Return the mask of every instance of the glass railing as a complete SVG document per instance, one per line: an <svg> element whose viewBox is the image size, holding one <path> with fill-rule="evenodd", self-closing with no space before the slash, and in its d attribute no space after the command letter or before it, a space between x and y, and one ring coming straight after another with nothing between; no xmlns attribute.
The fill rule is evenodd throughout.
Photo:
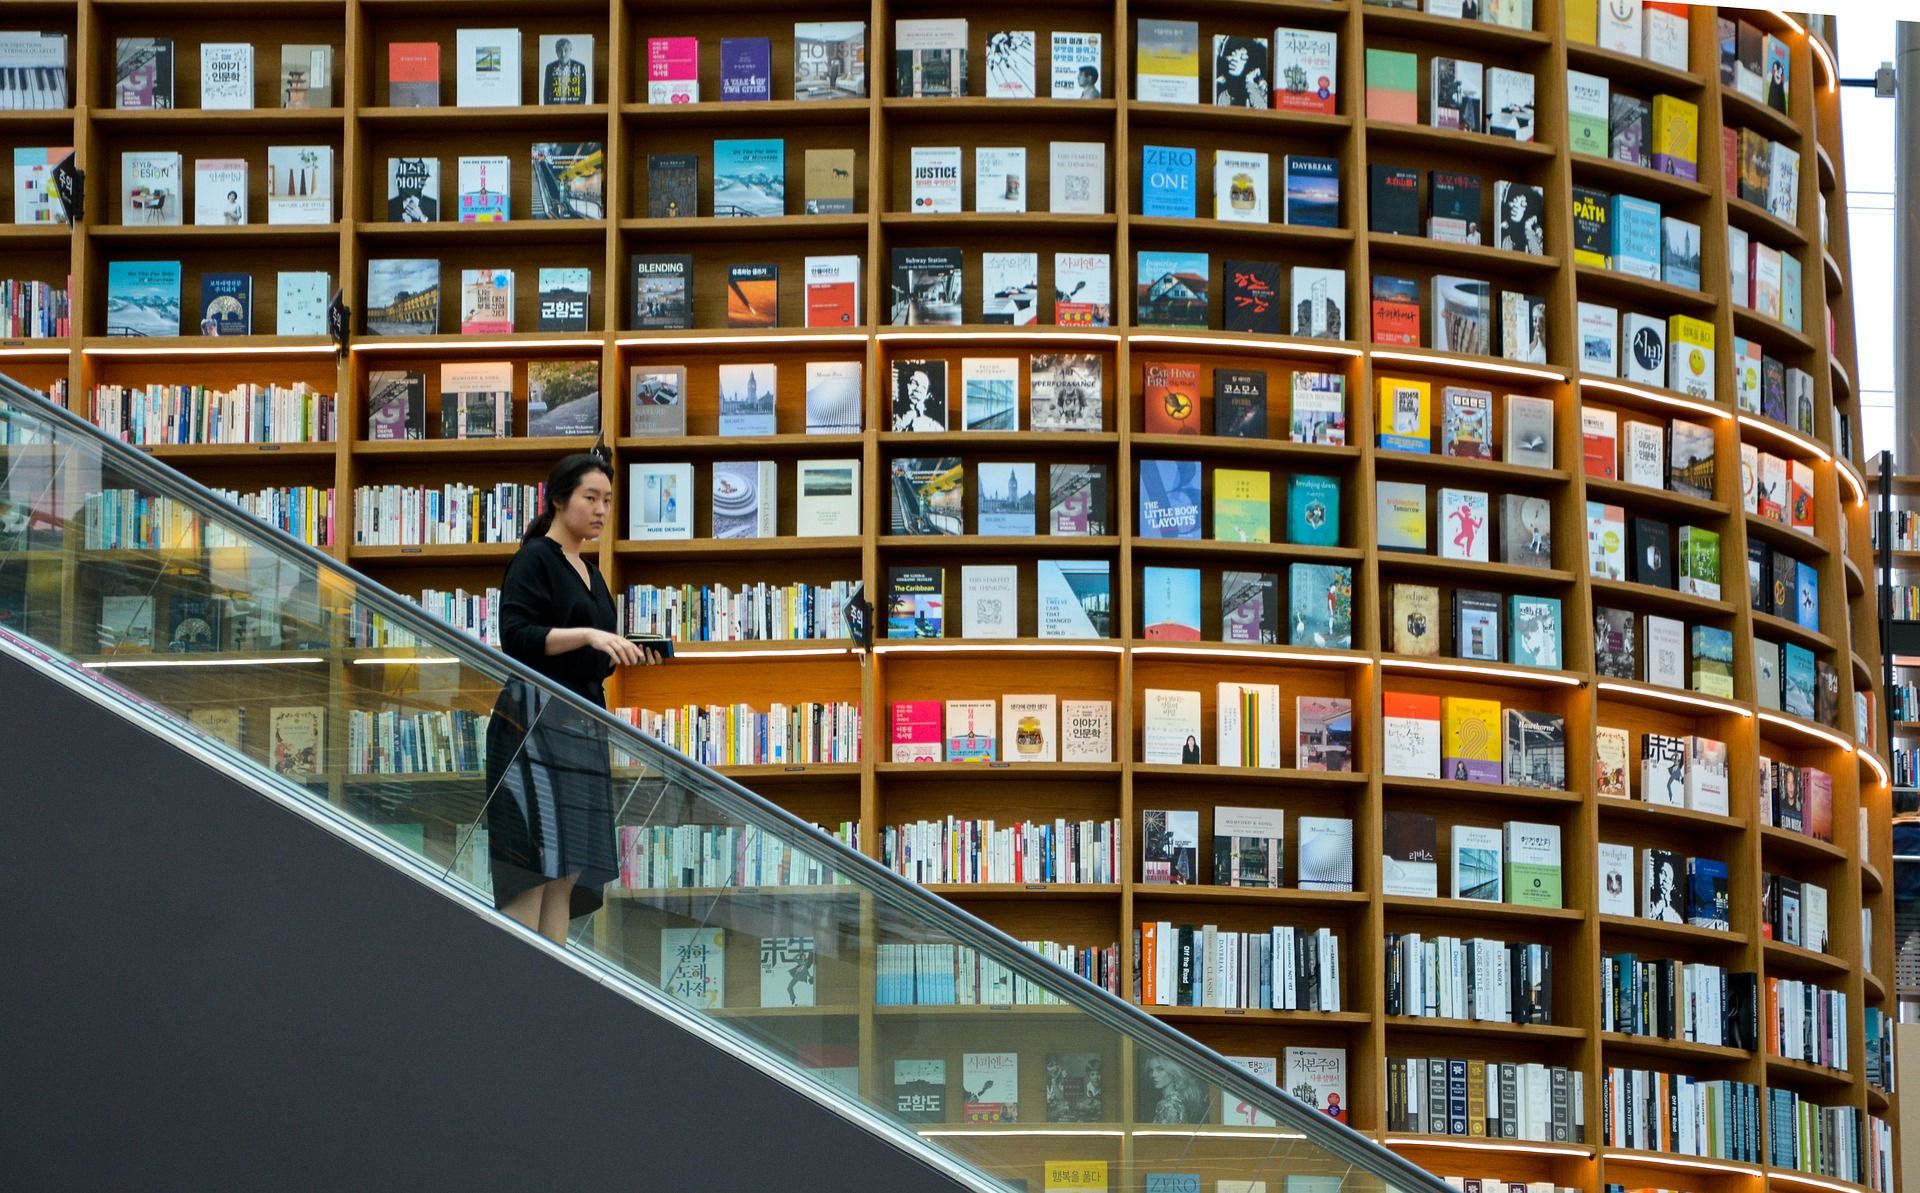
<svg viewBox="0 0 1920 1193"><path fill-rule="evenodd" d="M987 1189L1444 1190L1421 1170L739 786L543 682L533 673L0 377L0 637L112 694L130 714L157 718L259 780L383 837L374 843L436 873L455 895L494 904L494 877L517 890L553 841L607 880L599 906L573 922L568 949L862 1121L894 1142Z"/></svg>

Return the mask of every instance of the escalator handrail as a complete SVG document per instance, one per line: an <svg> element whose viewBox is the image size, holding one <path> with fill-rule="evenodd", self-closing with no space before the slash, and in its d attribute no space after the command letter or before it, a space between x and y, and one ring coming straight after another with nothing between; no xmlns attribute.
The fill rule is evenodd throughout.
<svg viewBox="0 0 1920 1193"><path fill-rule="evenodd" d="M0 400L28 398L33 412L93 441L113 461L152 484L156 494L188 501L204 519L236 523L276 550L291 552L320 571L340 575L389 606L386 615L421 638L480 659L568 705L571 712L595 719L619 737L637 740L639 754L652 749L709 786L703 797L717 789L742 804L762 828L807 837L841 869L856 868L868 878L867 889L954 921L960 937L971 936L1024 976L1065 997L1070 990L1086 1009L1119 1033L1157 1038L1169 1051L1190 1053L1210 1070L1197 1075L1270 1111L1262 1102L1277 1102L1276 1122L1297 1129L1336 1158L1403 1189L1448 1193L1449 1187L1422 1168L1349 1126L1298 1100L1285 1090L1260 1081L1221 1054L1093 982L1083 980L1035 953L1005 931L946 900L729 777L690 758L479 639L434 619L415 603L303 541L227 502L195 479L164 464L1 372ZM1122 958L1130 942L1121 940Z"/></svg>

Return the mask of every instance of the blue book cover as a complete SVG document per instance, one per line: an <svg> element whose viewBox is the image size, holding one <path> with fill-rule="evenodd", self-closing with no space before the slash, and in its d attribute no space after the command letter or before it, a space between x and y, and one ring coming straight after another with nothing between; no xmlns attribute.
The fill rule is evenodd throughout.
<svg viewBox="0 0 1920 1193"><path fill-rule="evenodd" d="M714 144L714 186L712 215L719 218L776 217L785 215L785 182L784 139L716 140Z"/></svg>
<svg viewBox="0 0 1920 1193"><path fill-rule="evenodd" d="M982 535L1030 536L1035 534L1036 516L1035 484L1037 468L1033 462L1018 463L982 463L977 465L978 503L978 533Z"/></svg>
<svg viewBox="0 0 1920 1193"><path fill-rule="evenodd" d="M1191 148L1146 145L1142 149L1142 216L1165 218L1194 218L1196 213L1197 173L1197 151Z"/></svg>
<svg viewBox="0 0 1920 1193"><path fill-rule="evenodd" d="M180 336L181 266L178 261L110 261L108 265L107 310L107 335L121 337Z"/></svg>
<svg viewBox="0 0 1920 1193"><path fill-rule="evenodd" d="M1662 281L1696 290L1700 288L1701 242L1701 229L1698 224L1665 215L1661 221L1663 240Z"/></svg>
<svg viewBox="0 0 1920 1193"><path fill-rule="evenodd" d="M1617 194L1612 198L1613 268L1617 271L1658 281L1662 274L1662 237L1660 208L1658 204L1631 195Z"/></svg>
<svg viewBox="0 0 1920 1193"><path fill-rule="evenodd" d="M1694 624L1689 630L1692 663L1690 681L1693 690L1709 695L1731 698L1734 692L1732 664L1732 633L1728 629Z"/></svg>
<svg viewBox="0 0 1920 1193"><path fill-rule="evenodd" d="M1197 1174L1181 1173L1147 1173L1146 1178L1146 1193L1201 1193L1200 1179Z"/></svg>
<svg viewBox="0 0 1920 1193"><path fill-rule="evenodd" d="M1341 538L1340 484L1337 478L1310 474L1293 474L1288 478L1287 499L1287 542L1299 545L1322 546L1338 546Z"/></svg>
<svg viewBox="0 0 1920 1193"><path fill-rule="evenodd" d="M1143 460L1140 464L1139 514L1140 538L1197 540L1201 538L1201 465L1196 461Z"/></svg>
<svg viewBox="0 0 1920 1193"><path fill-rule="evenodd" d="M1285 177L1284 222L1289 225L1334 228L1339 227L1340 187L1339 164L1336 158L1288 154L1285 159Z"/></svg>
<svg viewBox="0 0 1920 1193"><path fill-rule="evenodd" d="M1795 621L1803 627L1818 632L1820 628L1819 601L1819 583L1817 571L1807 563L1796 561L1796 590Z"/></svg>
<svg viewBox="0 0 1920 1193"><path fill-rule="evenodd" d="M1201 638L1200 625L1200 569L1148 566L1143 569L1144 627L1143 638L1160 640L1197 641Z"/></svg>
<svg viewBox="0 0 1920 1193"><path fill-rule="evenodd" d="M1289 644L1336 649L1350 649L1352 645L1352 568L1342 565L1294 563L1289 565Z"/></svg>
<svg viewBox="0 0 1920 1193"><path fill-rule="evenodd" d="M1509 598L1509 619L1510 633L1509 658L1517 665L1557 669L1562 667L1562 626L1561 601L1556 598L1515 594Z"/></svg>
<svg viewBox="0 0 1920 1193"><path fill-rule="evenodd" d="M201 283L200 335L209 336L238 336L251 334L252 279L250 274L238 273L202 274Z"/></svg>
<svg viewBox="0 0 1920 1193"><path fill-rule="evenodd" d="M1723 861L1695 857L1688 860L1688 925L1722 931L1730 931L1728 867Z"/></svg>
<svg viewBox="0 0 1920 1193"><path fill-rule="evenodd" d="M1140 251L1136 260L1137 322L1143 326L1204 327L1208 324L1210 261L1208 254L1199 252L1164 252Z"/></svg>
<svg viewBox="0 0 1920 1193"><path fill-rule="evenodd" d="M1783 707L1787 713L1811 720L1815 715L1816 666L1813 652L1803 647L1789 643L1782 645Z"/></svg>
<svg viewBox="0 0 1920 1193"><path fill-rule="evenodd" d="M726 102L767 101L771 99L771 66L770 39L763 37L723 38L721 42L721 101Z"/></svg>

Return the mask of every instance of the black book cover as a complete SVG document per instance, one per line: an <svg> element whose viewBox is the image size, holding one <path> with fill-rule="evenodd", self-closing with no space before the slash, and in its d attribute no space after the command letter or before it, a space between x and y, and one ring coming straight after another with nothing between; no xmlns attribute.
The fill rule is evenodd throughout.
<svg viewBox="0 0 1920 1193"><path fill-rule="evenodd" d="M1499 593L1458 589L1453 592L1453 638L1455 653L1459 658L1483 661L1499 661L1501 656L1500 614L1503 602Z"/></svg>
<svg viewBox="0 0 1920 1193"><path fill-rule="evenodd" d="M1723 1045L1744 1051L1758 1048L1757 1033L1759 1015L1757 974L1749 972L1727 974L1723 996Z"/></svg>
<svg viewBox="0 0 1920 1193"><path fill-rule="evenodd" d="M1632 553L1628 576L1633 582L1666 589L1674 588L1674 569L1671 554L1671 529L1667 523L1654 519L1635 517L1632 521Z"/></svg>
<svg viewBox="0 0 1920 1193"><path fill-rule="evenodd" d="M590 294L590 274L586 274L589 284L587 288L579 289L557 284L550 287L543 282L538 291L538 331L587 331L588 325ZM576 272L569 270L552 271L559 274ZM541 270L543 275L549 271Z"/></svg>
<svg viewBox="0 0 1920 1193"><path fill-rule="evenodd" d="M1606 192L1576 185L1573 189L1573 212L1574 246L1576 254L1586 253L1610 260L1613 254L1612 235L1609 221L1610 195Z"/></svg>
<svg viewBox="0 0 1920 1193"><path fill-rule="evenodd" d="M1268 378L1264 370L1214 368L1214 396L1215 434L1228 437L1265 438L1267 429Z"/></svg>
<svg viewBox="0 0 1920 1193"><path fill-rule="evenodd" d="M891 259L890 323L894 325L956 325L962 323L962 300L965 257L959 248L926 248L922 249L893 249Z"/></svg>
<svg viewBox="0 0 1920 1193"><path fill-rule="evenodd" d="M697 195L699 158L697 154L651 154L648 158L648 218L690 218L698 215Z"/></svg>
<svg viewBox="0 0 1920 1193"><path fill-rule="evenodd" d="M1223 317L1225 330L1274 334L1282 333L1282 305L1279 292L1280 266L1275 262L1226 260L1223 267L1225 290L1223 301Z"/></svg>
<svg viewBox="0 0 1920 1193"><path fill-rule="evenodd" d="M1776 549L1771 553L1771 613L1775 616L1794 621L1797 593L1797 561L1786 552Z"/></svg>
<svg viewBox="0 0 1920 1193"><path fill-rule="evenodd" d="M1785 365L1781 359L1769 356L1762 356L1762 410L1766 415L1784 423L1793 424L1793 412L1788 410L1787 405Z"/></svg>
<svg viewBox="0 0 1920 1193"><path fill-rule="evenodd" d="M1481 243L1481 181L1479 175L1444 171L1432 171L1430 178L1429 206L1432 223L1428 232L1433 238L1472 244Z"/></svg>
<svg viewBox="0 0 1920 1193"><path fill-rule="evenodd" d="M643 329L688 329L692 327L692 257L688 255L636 255L632 260L632 327Z"/></svg>
<svg viewBox="0 0 1920 1193"><path fill-rule="evenodd" d="M1369 227L1370 231L1415 236L1421 235L1420 220L1420 176L1418 171L1383 165L1372 165L1369 169Z"/></svg>
<svg viewBox="0 0 1920 1193"><path fill-rule="evenodd" d="M1772 598L1769 549L1764 543L1749 541L1747 545L1750 606L1754 611L1769 612L1772 606Z"/></svg>

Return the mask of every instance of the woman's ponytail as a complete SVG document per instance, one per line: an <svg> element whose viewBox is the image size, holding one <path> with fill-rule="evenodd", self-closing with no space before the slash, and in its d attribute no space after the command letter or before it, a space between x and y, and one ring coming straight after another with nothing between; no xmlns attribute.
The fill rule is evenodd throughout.
<svg viewBox="0 0 1920 1193"><path fill-rule="evenodd" d="M603 448L597 445L595 450L569 454L557 462L544 485L542 509L529 523L522 537L523 544L547 535L553 524L556 510L569 501L585 476L597 471L612 479L611 466Z"/></svg>

